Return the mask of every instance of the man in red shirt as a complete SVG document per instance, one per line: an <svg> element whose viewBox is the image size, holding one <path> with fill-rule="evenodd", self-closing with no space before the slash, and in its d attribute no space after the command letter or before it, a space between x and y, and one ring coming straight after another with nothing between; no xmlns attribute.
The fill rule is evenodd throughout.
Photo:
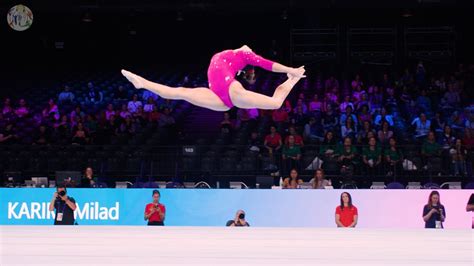
<svg viewBox="0 0 474 266"><path fill-rule="evenodd" d="M160 192L157 190L153 190L152 196L153 198L153 202L146 205L145 209L144 218L146 220L148 220L148 225L151 226L163 226L164 224L165 215L166 209L164 205L159 203L160 197Z"/></svg>
<svg viewBox="0 0 474 266"><path fill-rule="evenodd" d="M335 220L338 227L355 227L357 223L358 219L358 211L357 209L352 203L351 195L347 192L343 192L341 195L340 204L341 205L336 208Z"/></svg>
<svg viewBox="0 0 474 266"><path fill-rule="evenodd" d="M294 136L295 142L294 144L299 146L302 147L304 146L303 138L297 133L295 127L291 126L289 129L289 135L287 136L286 137L284 142L286 146L287 145L289 144L289 137L290 135Z"/></svg>

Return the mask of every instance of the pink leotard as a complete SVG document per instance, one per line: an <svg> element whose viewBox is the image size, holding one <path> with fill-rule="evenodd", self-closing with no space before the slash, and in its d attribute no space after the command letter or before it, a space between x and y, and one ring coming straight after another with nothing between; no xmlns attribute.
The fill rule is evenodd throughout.
<svg viewBox="0 0 474 266"><path fill-rule="evenodd" d="M230 84L234 81L236 73L241 70L247 65L257 66L270 71L272 70L273 62L269 60L265 59L251 51L237 50L239 51L229 50L225 50L214 55L211 60L208 70L208 77L209 87L224 103L224 104L230 108L234 106L230 98L229 90Z"/></svg>

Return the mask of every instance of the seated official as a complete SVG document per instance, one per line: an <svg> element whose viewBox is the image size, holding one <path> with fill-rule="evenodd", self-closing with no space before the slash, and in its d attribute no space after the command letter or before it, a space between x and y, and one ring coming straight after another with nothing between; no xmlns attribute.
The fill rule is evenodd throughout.
<svg viewBox="0 0 474 266"><path fill-rule="evenodd" d="M331 181L326 179L325 180L324 170L320 168L316 170L314 175L312 179L311 179L309 183L311 184L313 189L325 189L325 187L330 186L332 186Z"/></svg>
<svg viewBox="0 0 474 266"><path fill-rule="evenodd" d="M226 224L226 226L231 227L248 227L250 226L248 222L245 219L245 212L242 210L238 210L234 219L235 220L229 220Z"/></svg>
<svg viewBox="0 0 474 266"><path fill-rule="evenodd" d="M84 175L82 179L81 180L81 187L86 188L92 188L97 186L97 179L98 178L94 177L93 169L91 167L87 167L84 173Z"/></svg>
<svg viewBox="0 0 474 266"><path fill-rule="evenodd" d="M148 223L149 226L163 226L164 224L166 209L164 205L160 203L159 204L160 196L160 192L157 190L153 190L152 194L153 200L153 202L146 205L144 216L144 219L149 222Z"/></svg>
<svg viewBox="0 0 474 266"><path fill-rule="evenodd" d="M74 198L67 196L67 189L63 184L62 186L58 186L49 205L49 211L55 210L55 218L54 225L74 225L75 222L74 213L77 207Z"/></svg>
<svg viewBox="0 0 474 266"><path fill-rule="evenodd" d="M298 171L296 169L292 169L290 172L290 173L289 177L285 178L284 177L282 188L285 189L297 189L303 182L304 181L300 178L299 177Z"/></svg>
<svg viewBox="0 0 474 266"><path fill-rule="evenodd" d="M352 199L350 194L346 192L341 193L340 204L341 205L336 208L335 220L338 228L339 227L354 227L357 225L358 217L358 211L356 207L352 204Z"/></svg>

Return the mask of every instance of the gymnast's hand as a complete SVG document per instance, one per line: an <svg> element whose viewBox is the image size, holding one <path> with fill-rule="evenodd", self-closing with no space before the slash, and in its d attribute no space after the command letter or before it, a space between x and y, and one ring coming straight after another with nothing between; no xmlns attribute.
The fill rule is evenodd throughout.
<svg viewBox="0 0 474 266"><path fill-rule="evenodd" d="M145 87L144 85L146 81L145 79L135 74L128 71L122 69L121 71L122 75L123 75L133 84L136 89L144 88Z"/></svg>
<svg viewBox="0 0 474 266"><path fill-rule="evenodd" d="M306 77L306 75L304 75L305 71L304 66L302 66L298 68L291 68L291 70L287 73L290 75L297 78L302 78Z"/></svg>

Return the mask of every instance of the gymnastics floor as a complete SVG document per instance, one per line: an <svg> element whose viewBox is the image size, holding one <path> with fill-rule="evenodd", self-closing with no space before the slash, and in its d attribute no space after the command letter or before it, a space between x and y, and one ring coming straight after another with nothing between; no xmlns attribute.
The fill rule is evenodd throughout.
<svg viewBox="0 0 474 266"><path fill-rule="evenodd" d="M81 226L60 227L45 226L0 226L0 265L165 265L175 264L188 265L417 265L474 265L474 230L377 229L297 228L265 228L187 227Z"/></svg>

